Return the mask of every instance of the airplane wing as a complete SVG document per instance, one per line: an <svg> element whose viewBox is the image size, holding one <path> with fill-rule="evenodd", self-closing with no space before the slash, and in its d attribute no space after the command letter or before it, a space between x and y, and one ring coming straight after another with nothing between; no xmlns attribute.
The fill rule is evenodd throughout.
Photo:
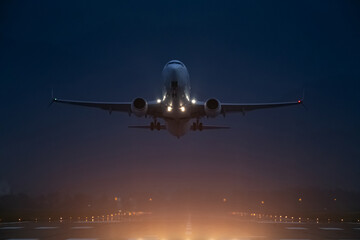
<svg viewBox="0 0 360 240"><path fill-rule="evenodd" d="M239 112L244 114L249 111L260 109L274 108L290 106L296 105L303 104L303 100L297 100L299 101L285 102L263 103L221 103L221 114L224 115L228 113L234 113ZM194 118L202 117L206 116L205 109L204 111L204 106L205 102L198 102L193 106L191 115L193 119Z"/></svg>
<svg viewBox="0 0 360 240"><path fill-rule="evenodd" d="M54 98L53 97L52 102L53 103L59 103L73 105L95 108L96 108L108 111L110 113L114 111L121 112L125 112L131 114L131 102L101 102L87 101L69 100ZM159 109L159 105L154 102L149 102L148 105L148 111L147 115L153 116L157 116L161 113L161 109Z"/></svg>
<svg viewBox="0 0 360 240"><path fill-rule="evenodd" d="M222 113L226 114L227 113L236 112L240 112L245 113L245 112L259 109L274 108L290 106L295 105L301 104L303 103L302 99L297 101L289 102L285 102L265 103L227 103L221 104L222 108Z"/></svg>
<svg viewBox="0 0 360 240"><path fill-rule="evenodd" d="M102 109L110 112L114 111L125 112L131 113L131 102L99 102L87 101L69 100L59 99L54 97L52 102L59 103L74 105L89 107Z"/></svg>

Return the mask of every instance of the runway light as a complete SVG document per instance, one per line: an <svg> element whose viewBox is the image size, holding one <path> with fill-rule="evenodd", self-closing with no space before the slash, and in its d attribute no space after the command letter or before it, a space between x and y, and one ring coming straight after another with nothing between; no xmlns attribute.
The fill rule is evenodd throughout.
<svg viewBox="0 0 360 240"><path fill-rule="evenodd" d="M227 200L226 198L223 198L223 201L224 203L228 201Z"/></svg>
<svg viewBox="0 0 360 240"><path fill-rule="evenodd" d="M261 201L261 204L264 205L264 201Z"/></svg>
<svg viewBox="0 0 360 240"><path fill-rule="evenodd" d="M179 108L181 109L180 110L183 112L185 112L185 107L183 106Z"/></svg>
<svg viewBox="0 0 360 240"><path fill-rule="evenodd" d="M171 112L172 111L172 107L170 106L168 106L167 109L168 112Z"/></svg>
<svg viewBox="0 0 360 240"><path fill-rule="evenodd" d="M157 99L157 103L161 103L161 99Z"/></svg>
<svg viewBox="0 0 360 240"><path fill-rule="evenodd" d="M299 198L298 201L301 202L302 202L302 198Z"/></svg>
<svg viewBox="0 0 360 240"><path fill-rule="evenodd" d="M197 100L193 99L191 100L192 104L195 104L197 102L195 101Z"/></svg>

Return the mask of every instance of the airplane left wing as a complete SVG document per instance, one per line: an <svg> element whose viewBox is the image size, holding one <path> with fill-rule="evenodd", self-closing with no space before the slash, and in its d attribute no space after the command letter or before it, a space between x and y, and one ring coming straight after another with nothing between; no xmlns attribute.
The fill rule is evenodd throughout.
<svg viewBox="0 0 360 240"><path fill-rule="evenodd" d="M53 98L52 102L59 103L74 105L89 107L102 109L110 112L114 111L125 112L131 113L131 102L98 102L86 101L68 100Z"/></svg>
<svg viewBox="0 0 360 240"><path fill-rule="evenodd" d="M101 102L85 101L71 100L67 100L55 98L53 98L51 103L59 103L73 105L95 108L96 108L108 111L110 113L114 111L121 112L129 113L130 114L132 113L131 108L131 102ZM149 102L148 105L148 110L146 114L150 116L159 117L161 117L161 109L158 104L155 103L157 102Z"/></svg>

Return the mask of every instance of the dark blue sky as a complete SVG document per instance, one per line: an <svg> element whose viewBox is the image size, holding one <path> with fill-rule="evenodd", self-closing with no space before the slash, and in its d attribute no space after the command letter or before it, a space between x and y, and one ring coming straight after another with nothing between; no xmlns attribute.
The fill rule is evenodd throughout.
<svg viewBox="0 0 360 240"><path fill-rule="evenodd" d="M106 1L3 1L0 5L0 100L1 107L0 134L0 181L7 182L15 192L23 191L31 193L52 191L77 192L120 192L129 188L141 191L172 190L180 188L203 188L226 191L241 189L271 189L312 186L326 188L360 189L360 110L359 106L360 72L360 5L358 1ZM223 102L259 102L297 100L302 94L302 88L306 89L305 103L307 111L300 107L254 111L244 117L240 114L204 121L208 123L229 125L233 130L190 133L179 140L165 132L155 132L127 129L128 124L149 124L149 119L129 118L127 114L111 114L100 110L58 105L48 108L52 87L57 97L83 100L128 101L139 96L151 100L160 96L162 87L161 70L165 63L172 59L179 59L187 65L192 83L192 93L198 100L214 96Z"/></svg>

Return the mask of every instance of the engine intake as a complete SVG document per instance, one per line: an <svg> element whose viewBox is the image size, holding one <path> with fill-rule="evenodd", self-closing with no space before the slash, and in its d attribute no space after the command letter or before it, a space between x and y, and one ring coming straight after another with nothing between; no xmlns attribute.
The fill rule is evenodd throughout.
<svg viewBox="0 0 360 240"><path fill-rule="evenodd" d="M214 117L218 116L221 112L221 104L217 99L213 98L210 99L208 99L205 103L205 107L204 105L206 116L210 117Z"/></svg>
<svg viewBox="0 0 360 240"><path fill-rule="evenodd" d="M131 110L134 115L138 117L141 117L146 115L148 109L148 105L146 100L142 98L138 98L134 99L131 105Z"/></svg>

